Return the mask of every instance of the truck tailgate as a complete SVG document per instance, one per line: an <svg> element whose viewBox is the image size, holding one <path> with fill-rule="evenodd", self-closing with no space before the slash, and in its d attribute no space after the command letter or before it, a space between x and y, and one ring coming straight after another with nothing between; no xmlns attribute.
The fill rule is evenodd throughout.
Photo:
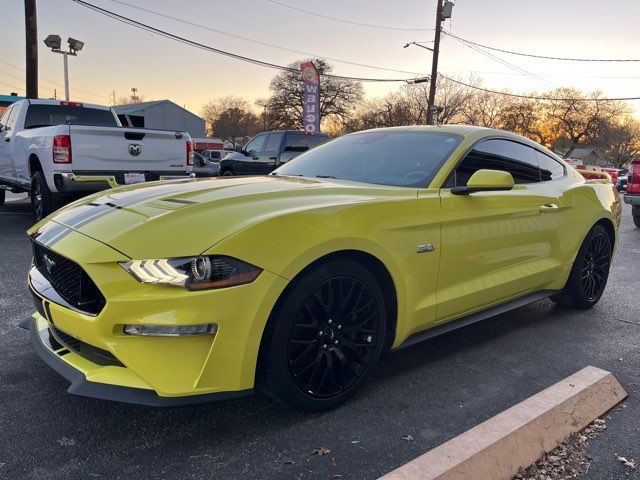
<svg viewBox="0 0 640 480"><path fill-rule="evenodd" d="M75 125L69 125L70 130L72 153L72 163L74 172L112 172L116 171L129 172L153 172L184 173L187 168L187 156L186 143L190 138L187 134L171 131L117 127L106 127Z"/></svg>

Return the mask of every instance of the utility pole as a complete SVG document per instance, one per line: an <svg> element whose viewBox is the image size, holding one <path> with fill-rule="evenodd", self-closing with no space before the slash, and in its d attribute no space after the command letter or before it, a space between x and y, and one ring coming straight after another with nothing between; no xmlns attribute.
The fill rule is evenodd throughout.
<svg viewBox="0 0 640 480"><path fill-rule="evenodd" d="M36 0L24 0L25 16L26 64L26 98L38 98L38 59L37 36L37 25Z"/></svg>
<svg viewBox="0 0 640 480"><path fill-rule="evenodd" d="M432 68L431 72L429 93L427 109L427 125L432 125L433 123L434 113L433 108L435 104L436 85L437 79L439 50L443 17L443 0L437 0L436 22L435 29L434 45L432 59Z"/></svg>

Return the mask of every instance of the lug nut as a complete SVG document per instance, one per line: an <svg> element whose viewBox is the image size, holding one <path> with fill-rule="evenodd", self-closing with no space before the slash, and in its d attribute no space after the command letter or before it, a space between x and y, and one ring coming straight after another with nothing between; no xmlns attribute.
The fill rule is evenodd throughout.
<svg viewBox="0 0 640 480"><path fill-rule="evenodd" d="M343 329L342 328L341 324L340 326L339 324L337 328L339 329L337 330L339 330Z"/></svg>
<svg viewBox="0 0 640 480"><path fill-rule="evenodd" d="M336 345L340 342L337 340L335 340L334 343Z"/></svg>
<svg viewBox="0 0 640 480"><path fill-rule="evenodd" d="M323 331L320 331L319 334L319 336L323 336L324 332L323 334Z"/></svg>
<svg viewBox="0 0 640 480"><path fill-rule="evenodd" d="M328 324L332 324L332 319L329 319L328 322Z"/></svg>
<svg viewBox="0 0 640 480"><path fill-rule="evenodd" d="M322 348L325 349L327 349L327 345L325 343Z"/></svg>

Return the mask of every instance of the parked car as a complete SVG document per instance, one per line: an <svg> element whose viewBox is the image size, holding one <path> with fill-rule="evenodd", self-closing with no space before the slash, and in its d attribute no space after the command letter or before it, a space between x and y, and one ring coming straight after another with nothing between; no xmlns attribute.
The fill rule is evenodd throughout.
<svg viewBox="0 0 640 480"><path fill-rule="evenodd" d="M223 150L204 150L199 154L206 160L214 162L218 162L227 155L235 151Z"/></svg>
<svg viewBox="0 0 640 480"><path fill-rule="evenodd" d="M310 411L326 410L345 402L373 372L382 350L400 348L546 297L562 305L583 309L594 307L604 291L617 242L621 208L619 196L611 184L587 180L545 148L525 138L504 131L466 126L413 127L372 130L346 135L308 151L265 177L224 178L128 187L65 207L29 231L35 251L28 280L38 311L21 325L29 329L37 354L72 383L70 393L121 401L164 406L243 396L257 388L291 406Z"/></svg>
<svg viewBox="0 0 640 480"><path fill-rule="evenodd" d="M627 187L628 179L628 174L623 174L618 177L618 181L617 182L616 187L619 192L625 191Z"/></svg>
<svg viewBox="0 0 640 480"><path fill-rule="evenodd" d="M110 187L166 178L189 177L192 167L193 146L187 133L182 132L122 127L114 111L104 106L54 100L22 100L11 105L0 118L0 192L8 189L14 192L29 192L35 219L41 219L56 209L57 205L63 201Z"/></svg>
<svg viewBox="0 0 640 480"><path fill-rule="evenodd" d="M208 159L199 153L195 152L194 155L193 168L193 172L196 177L211 177L218 176L220 168L219 159L215 161ZM208 155L209 159L212 156Z"/></svg>
<svg viewBox="0 0 640 480"><path fill-rule="evenodd" d="M220 172L221 176L244 175L265 175L270 173L279 166L289 161L302 153L327 141L329 136L321 133L315 134L309 134L298 131L271 131L259 134L251 139L240 152L231 153L220 161Z"/></svg>
<svg viewBox="0 0 640 480"><path fill-rule="evenodd" d="M633 221L636 227L640 228L640 159L636 159L631 163L627 178L626 192L624 196L624 202L632 206L632 213Z"/></svg>

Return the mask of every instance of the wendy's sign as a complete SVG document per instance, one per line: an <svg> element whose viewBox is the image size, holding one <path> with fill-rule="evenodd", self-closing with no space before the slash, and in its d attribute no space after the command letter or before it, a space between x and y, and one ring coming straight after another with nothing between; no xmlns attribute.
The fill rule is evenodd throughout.
<svg viewBox="0 0 640 480"><path fill-rule="evenodd" d="M300 69L304 83L303 106L303 124L305 132L311 134L320 132L320 85L319 76L315 65L311 62L301 63Z"/></svg>

